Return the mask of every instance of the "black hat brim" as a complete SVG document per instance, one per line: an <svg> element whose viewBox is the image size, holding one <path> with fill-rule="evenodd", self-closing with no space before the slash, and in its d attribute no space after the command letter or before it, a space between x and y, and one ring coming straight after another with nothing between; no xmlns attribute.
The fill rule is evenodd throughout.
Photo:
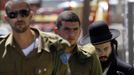
<svg viewBox="0 0 134 75"><path fill-rule="evenodd" d="M110 31L112 35L113 36L109 39L97 42L91 44L98 44L107 42L116 38L120 35L120 34L119 30L114 29L110 29ZM89 43L91 43L89 34L86 35L79 40L79 44L82 45ZM96 39L99 38L98 36ZM101 35L100 37L102 37Z"/></svg>

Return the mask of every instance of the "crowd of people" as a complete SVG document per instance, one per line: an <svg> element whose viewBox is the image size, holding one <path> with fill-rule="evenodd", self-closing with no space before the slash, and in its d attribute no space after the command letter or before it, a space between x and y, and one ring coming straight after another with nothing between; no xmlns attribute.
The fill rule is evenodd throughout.
<svg viewBox="0 0 134 75"><path fill-rule="evenodd" d="M6 17L6 21L9 23L12 30L13 31L8 34L3 36L0 36L0 75L133 75L134 73L134 68L130 65L122 61L118 58L118 54L117 50L118 46L118 43L115 38L119 36L119 31L114 29L109 29L107 24L103 21L97 21L91 24L88 29L89 33L84 37L81 38L79 44L77 41L79 37L82 30L81 25L80 19L79 18L74 12L70 11L65 11L60 14L57 19L56 23L57 29L56 33L46 32L44 32L38 29L34 28L31 27L32 21L32 16L34 15L30 8L30 5L26 2L22 0L11 0L6 3L5 7ZM90 41L87 43L81 44L85 41ZM86 40L89 39L90 37L90 40Z"/></svg>

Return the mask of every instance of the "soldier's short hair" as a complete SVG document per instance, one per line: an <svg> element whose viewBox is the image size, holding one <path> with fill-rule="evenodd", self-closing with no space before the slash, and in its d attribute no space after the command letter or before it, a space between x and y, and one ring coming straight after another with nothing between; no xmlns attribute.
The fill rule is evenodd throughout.
<svg viewBox="0 0 134 75"><path fill-rule="evenodd" d="M22 3L22 2L26 4L27 7L30 11L30 5L25 1L27 0L10 0L5 4L5 8L6 14L9 10L10 12L11 7L13 4Z"/></svg>
<svg viewBox="0 0 134 75"><path fill-rule="evenodd" d="M70 11L65 11L63 12L59 15L57 20L56 23L56 24L59 29L62 25L63 20L64 21L69 22L79 22L79 26L80 24L80 19L79 18L74 12Z"/></svg>

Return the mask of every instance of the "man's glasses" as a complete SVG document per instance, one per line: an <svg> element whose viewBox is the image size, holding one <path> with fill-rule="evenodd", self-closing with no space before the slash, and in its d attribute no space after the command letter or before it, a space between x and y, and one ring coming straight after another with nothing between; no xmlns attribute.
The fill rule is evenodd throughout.
<svg viewBox="0 0 134 75"><path fill-rule="evenodd" d="M22 16L20 17L25 17L29 16L30 11L25 9L22 9L22 10L10 12L7 12L7 16L12 19L17 18L18 15Z"/></svg>

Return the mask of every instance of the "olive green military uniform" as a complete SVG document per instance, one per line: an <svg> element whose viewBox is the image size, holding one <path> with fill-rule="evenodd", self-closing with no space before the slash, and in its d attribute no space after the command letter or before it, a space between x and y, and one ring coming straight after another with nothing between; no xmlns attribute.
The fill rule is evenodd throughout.
<svg viewBox="0 0 134 75"><path fill-rule="evenodd" d="M36 48L27 56L25 56L21 49L15 41L13 37L13 34L11 33L6 36L2 37L0 37L0 75L51 75L52 71L54 67L55 61L54 63L55 56L58 52L59 51L63 49L61 48L65 48L64 47L69 45L67 41L63 40L62 38L57 35L51 33L47 33L39 31L40 30L33 29L40 37L41 38L37 48ZM25 35L24 37L26 37ZM59 75L58 73L57 75Z"/></svg>
<svg viewBox="0 0 134 75"><path fill-rule="evenodd" d="M62 69L62 71L62 72L59 73L65 72L66 73L60 74L63 75L102 75L102 70L101 68L99 59L95 51L95 49L93 45L89 44L82 46L76 46L73 51L74 51L72 55L70 56L68 64L61 65L63 66L61 67L64 68L64 66L69 65L70 71L70 73L68 73L67 67L66 70L66 71L67 72L63 71L64 70L65 70L65 69Z"/></svg>

